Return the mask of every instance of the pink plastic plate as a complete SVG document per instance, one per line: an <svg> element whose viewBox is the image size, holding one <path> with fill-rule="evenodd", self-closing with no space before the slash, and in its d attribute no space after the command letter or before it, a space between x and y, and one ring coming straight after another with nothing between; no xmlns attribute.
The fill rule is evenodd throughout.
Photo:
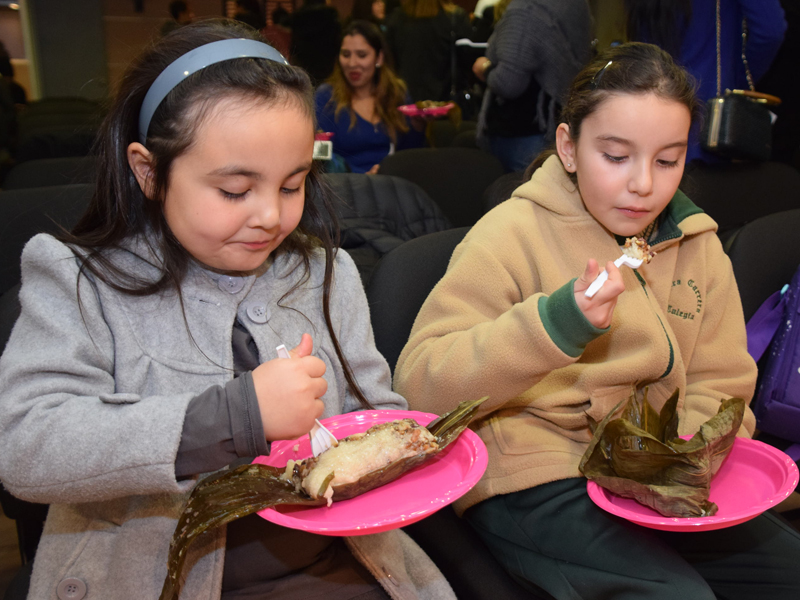
<svg viewBox="0 0 800 600"><path fill-rule="evenodd" d="M667 531L701 531L725 528L747 521L772 508L789 496L798 485L798 467L789 456L777 449L760 441L744 438L736 438L730 453L711 483L710 500L718 505L718 512L714 516L693 518L675 518L665 517L632 499L623 498L612 493L589 480L587 487L590 498L600 507L608 512L643 526Z"/></svg>
<svg viewBox="0 0 800 600"><path fill-rule="evenodd" d="M287 507L269 508L257 513L264 519L286 527L325 535L348 536L375 533L409 525L429 515L459 498L476 484L486 469L488 457L485 445L475 433L467 429L440 454L388 484L351 499L334 503L329 507ZM413 411L384 411L359 411L325 419L321 422L339 439L355 433L363 432L373 425L397 419L412 418L422 425L428 425L437 415ZM309 457L311 452L308 436L296 440L272 443L271 455L258 457L252 462L284 467L289 459L299 460Z"/></svg>
<svg viewBox="0 0 800 600"><path fill-rule="evenodd" d="M442 106L438 106L421 109L414 104L411 104L398 106L398 110L406 116L431 116L436 117L445 115L456 105L451 102Z"/></svg>

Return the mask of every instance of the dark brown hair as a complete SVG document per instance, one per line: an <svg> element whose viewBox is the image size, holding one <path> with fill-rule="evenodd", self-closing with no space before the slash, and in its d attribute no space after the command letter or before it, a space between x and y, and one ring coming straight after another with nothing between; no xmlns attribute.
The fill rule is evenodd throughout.
<svg viewBox="0 0 800 600"><path fill-rule="evenodd" d="M378 27L369 21L355 19L343 30L342 39L348 36L361 35L377 55L383 52L384 62L380 68L376 68L372 83L375 100L375 109L390 138L396 142L398 132L407 132L409 128L403 116L396 108L404 102L407 89L405 83L393 71L388 46ZM352 89L344 75L338 58L333 73L327 82L332 88L331 103L335 103L334 119L338 118L342 110L349 110L351 130L356 124L356 116L352 106Z"/></svg>
<svg viewBox="0 0 800 600"><path fill-rule="evenodd" d="M610 48L601 53L582 69L573 81L561 112L560 122L568 125L571 138L577 143L583 121L597 110L604 101L615 94L643 94L652 93L662 98L684 104L690 112L693 123L700 118L702 108L695 94L696 84L692 76L674 62L669 54L655 45L633 42ZM554 145L541 153L526 169L525 178L529 179L532 174L550 156L556 153Z"/></svg>
<svg viewBox="0 0 800 600"><path fill-rule="evenodd" d="M239 58L210 65L190 75L169 92L152 117L145 144L151 155L153 199L147 199L128 164L127 149L130 143L139 141L138 120L143 99L155 79L168 65L194 48L219 40L241 38L264 41L255 30L237 22L219 19L200 22L188 25L155 42L128 69L95 143L99 165L94 194L86 211L72 231L61 236L60 240L71 246L82 263L81 269L121 293L139 296L175 291L180 301L181 284L192 259L171 233L162 211L173 162L190 147L205 117L214 104L226 98L270 105L297 104L314 123L313 89L307 74L301 69L265 59ZM339 229L329 192L314 167L306 178L306 205L299 225L282 243L274 254L291 253L301 256L304 272L299 282L284 298L308 280L312 254L321 247L326 255L322 300L324 318L347 381L353 393L365 407L371 407L358 385L336 337L329 310L330 293ZM113 259L114 251L130 252L124 241L136 236L149 247L151 257L139 257L157 267L159 277L146 280L119 267Z"/></svg>

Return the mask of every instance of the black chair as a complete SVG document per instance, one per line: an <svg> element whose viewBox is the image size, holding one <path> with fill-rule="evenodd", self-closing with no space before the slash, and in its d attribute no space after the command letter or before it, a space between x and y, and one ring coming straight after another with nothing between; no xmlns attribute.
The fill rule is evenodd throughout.
<svg viewBox="0 0 800 600"><path fill-rule="evenodd" d="M524 172L520 171L516 171L502 175L491 184L485 191L483 195L485 211L487 212L506 200L510 198L515 189L524 183Z"/></svg>
<svg viewBox="0 0 800 600"><path fill-rule="evenodd" d="M789 283L795 271L800 264L800 234L800 208L779 212L756 219L723 237L723 246L731 261L742 301L745 320L749 320L761 304L773 293Z"/></svg>
<svg viewBox="0 0 800 600"><path fill-rule="evenodd" d="M439 148L453 146L457 136L463 133L473 132L473 138L477 123L473 121L462 121L456 126L448 119L438 119L431 122L428 127L428 140L432 148Z"/></svg>
<svg viewBox="0 0 800 600"><path fill-rule="evenodd" d="M93 186L89 184L76 184L72 185L14 190L5 190L0 193L0 242L2 249L3 262L0 266L0 294L4 294L20 280L20 270L19 259L22 249L29 239L38 232L55 232L61 227L69 229L73 226L84 211L93 192Z"/></svg>
<svg viewBox="0 0 800 600"><path fill-rule="evenodd" d="M323 175L322 179L330 188L333 193L335 209L341 223L341 235L340 246L351 255L358 268L364 285L369 281L373 268L380 258L403 243L419 236L452 228L451 224L436 204L419 186L405 179L381 175L370 175L347 173L332 173Z"/></svg>
<svg viewBox="0 0 800 600"><path fill-rule="evenodd" d="M93 183L96 177L97 163L96 158L91 156L75 156L32 160L17 164L9 170L2 182L2 189L7 190L54 186L84 183Z"/></svg>
<svg viewBox="0 0 800 600"><path fill-rule="evenodd" d="M377 347L386 358L392 370L408 337L418 311L431 290L444 274L453 251L470 228L463 227L419 237L405 243L382 258L376 267L367 289L373 327ZM469 524L457 516L450 505L426 518L403 528L426 552L442 571L460 600L512 599L551 598L546 593L538 597L517 584L488 550Z"/></svg>
<svg viewBox="0 0 800 600"><path fill-rule="evenodd" d="M800 264L800 246L797 233L800 226L800 208L771 214L757 219L723 236L723 247L730 258L742 301L745 320L749 320L768 297L790 282L793 275ZM782 450L793 443L761 431L757 438ZM758 363L760 373L765 368L767 357L766 354Z"/></svg>
<svg viewBox="0 0 800 600"><path fill-rule="evenodd" d="M29 103L19 115L18 137L15 155L17 162L37 159L88 155L106 110L100 102L74 97L53 97Z"/></svg>
<svg viewBox="0 0 800 600"><path fill-rule="evenodd" d="M457 227L473 225L484 214L483 193L488 186L504 173L501 163L494 157L480 150L471 148L448 147L444 148L428 148L404 150L388 156L380 163L380 174L399 176L418 184L436 202L453 225Z"/></svg>
<svg viewBox="0 0 800 600"><path fill-rule="evenodd" d="M0 192L0 250L5 260L0 268L0 342L0 348L4 348L20 310L18 298L20 274L20 256L25 243L34 235L41 232L55 233L60 227L71 228L84 211L93 191L93 185L77 185L48 187ZM6 516L15 521L23 567L15 576L4 597L5 600L25 599L31 572L31 565L42 531L48 506L16 499L0 485L0 504Z"/></svg>
<svg viewBox="0 0 800 600"><path fill-rule="evenodd" d="M787 164L774 162L709 165L695 160L687 166L680 188L696 204L714 219L719 224L719 233L724 234L762 216L776 212L800 208L800 171Z"/></svg>

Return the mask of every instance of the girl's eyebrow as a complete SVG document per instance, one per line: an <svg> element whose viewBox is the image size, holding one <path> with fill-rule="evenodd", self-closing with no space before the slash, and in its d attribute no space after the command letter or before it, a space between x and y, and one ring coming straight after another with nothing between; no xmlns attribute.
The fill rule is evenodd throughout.
<svg viewBox="0 0 800 600"><path fill-rule="evenodd" d="M601 141L606 141L616 143L627 146L634 146L635 144L631 141L621 137L601 135L596 138ZM661 150L676 147L688 147L688 140L680 140L664 145Z"/></svg>
<svg viewBox="0 0 800 600"><path fill-rule="evenodd" d="M229 165L231 166L222 167L214 170L209 173L209 176L216 177L221 177L242 176L257 180L263 179L263 175L259 172L235 165ZM309 171L312 167L312 163L306 163L299 166L287 176L291 177L304 171Z"/></svg>

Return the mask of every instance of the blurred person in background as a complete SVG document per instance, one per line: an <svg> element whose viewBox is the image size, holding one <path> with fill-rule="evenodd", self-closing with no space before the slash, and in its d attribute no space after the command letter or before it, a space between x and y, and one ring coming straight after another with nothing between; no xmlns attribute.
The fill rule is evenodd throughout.
<svg viewBox="0 0 800 600"><path fill-rule="evenodd" d="M716 2L712 0L625 0L628 40L655 44L670 53L698 82L698 97L703 103L717 95L716 36ZM744 52L757 90L759 81L769 68L781 47L787 26L780 0L720 0L721 90L732 89L749 89L742 54L742 21L747 20L747 40ZM714 163L727 160L703 151L699 142L699 125L695 125L690 134L690 144L686 159L687 165L693 158Z"/></svg>
<svg viewBox="0 0 800 600"><path fill-rule="evenodd" d="M183 0L174 0L170 3L168 8L171 18L162 25L160 32L162 37L172 31L193 21L195 16L189 4Z"/></svg>
<svg viewBox="0 0 800 600"><path fill-rule="evenodd" d="M291 15L281 2L274 9L271 14L271 25L267 25L262 32L264 36L272 46L276 48L287 60L291 61L291 31L288 25L291 19Z"/></svg>
<svg viewBox="0 0 800 600"><path fill-rule="evenodd" d="M405 83L396 75L387 61L386 43L377 26L367 21L355 20L345 28L338 60L333 73L329 80L318 88L315 97L318 127L324 131L333 133L333 153L345 161L351 172L377 174L379 162L397 149L422 146L424 142L424 122L420 120L409 121L396 107L410 102Z"/></svg>
<svg viewBox="0 0 800 600"><path fill-rule="evenodd" d="M443 101L449 99L452 79L452 68L455 57L453 50L455 40L470 37L471 27L468 16L464 10L452 3L444 0L403 0L400 7L390 14L387 21L387 35L397 66L398 73L408 86L409 92L414 101Z"/></svg>
<svg viewBox="0 0 800 600"><path fill-rule="evenodd" d="M479 146L496 156L507 171L522 171L554 136L560 103L572 80L591 56L591 13L586 0L502 0L494 7L496 23L485 54L474 61L473 70L476 77L488 85L478 119L477 134Z"/></svg>
<svg viewBox="0 0 800 600"><path fill-rule="evenodd" d="M258 0L236 0L236 11L233 18L238 21L249 25L255 29L261 31L266 25L266 20L259 4Z"/></svg>
<svg viewBox="0 0 800 600"><path fill-rule="evenodd" d="M354 0L353 7L348 22L358 20L362 20L371 22L378 26L384 34L386 30L385 24L386 16L386 4L384 0Z"/></svg>
<svg viewBox="0 0 800 600"><path fill-rule="evenodd" d="M327 79L333 72L339 50L341 31L341 24L338 11L335 7L329 5L326 0L305 0L304 4L291 15L290 26L292 33L292 63L305 69L310 75L315 86Z"/></svg>

